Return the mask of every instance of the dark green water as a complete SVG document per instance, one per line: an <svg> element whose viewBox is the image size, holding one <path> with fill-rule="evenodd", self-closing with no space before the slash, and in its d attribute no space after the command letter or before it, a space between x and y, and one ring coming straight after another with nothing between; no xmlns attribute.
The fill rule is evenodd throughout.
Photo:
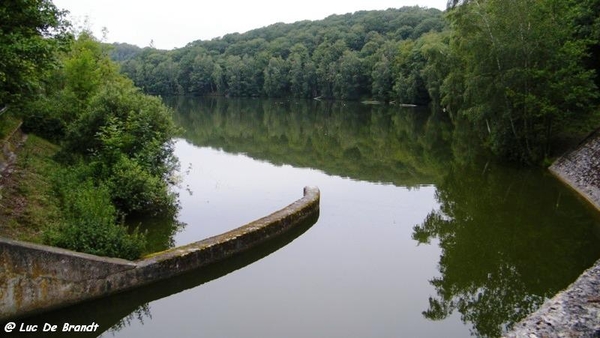
<svg viewBox="0 0 600 338"><path fill-rule="evenodd" d="M544 170L501 165L478 151L478 140L443 113L420 109L327 102L203 99L173 99L166 102L177 110L176 119L183 131L175 146L181 165L179 225L149 226L156 249L185 244L231 229L276 210L299 198L305 185L318 185L322 194L320 218L297 233L243 257L237 257L218 266L154 286L39 317L38 321L100 322L105 337L437 337L496 336L574 280L600 257L599 214Z"/></svg>

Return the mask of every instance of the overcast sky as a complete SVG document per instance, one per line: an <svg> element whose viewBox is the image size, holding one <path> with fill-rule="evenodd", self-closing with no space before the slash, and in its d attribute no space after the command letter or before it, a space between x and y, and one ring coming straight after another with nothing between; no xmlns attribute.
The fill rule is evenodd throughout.
<svg viewBox="0 0 600 338"><path fill-rule="evenodd" d="M252 29L266 26L278 22L290 23L302 20L320 20L332 14L343 14L360 10L378 10L416 5L444 10L447 0L340 0L333 1L319 0L302 0L296 1L276 0L212 0L208 1L178 0L52 0L58 8L67 10L71 13L70 17L75 26L82 26L87 18L88 26L98 38L102 37L102 27L107 28L108 32L106 42L126 42L143 47L148 46L152 40L156 48L165 49L179 48L195 40L208 40L230 33L238 32L242 33Z"/></svg>

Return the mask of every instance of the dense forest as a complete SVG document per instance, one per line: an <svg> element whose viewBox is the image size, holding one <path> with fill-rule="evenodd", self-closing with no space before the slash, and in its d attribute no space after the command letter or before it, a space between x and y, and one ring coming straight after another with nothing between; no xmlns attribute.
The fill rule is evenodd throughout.
<svg viewBox="0 0 600 338"><path fill-rule="evenodd" d="M303 21L290 24L278 23L242 34L236 33L208 41L194 41L184 48L168 51L163 51L150 48L141 49L125 44L116 44L112 55L114 59L122 63L122 70L139 86L150 93L165 95L191 94L196 95L254 96L312 98L316 97L355 100L368 97L383 101L398 100L407 103L426 103L429 98L418 69L411 69L407 62L423 62L422 57L410 53L417 48L410 42L419 39L426 33L443 31L446 25L440 10L415 7L405 7L400 9L389 9L385 11L364 11L342 15L333 15L321 21ZM403 56L407 60L403 66L394 61ZM411 86L417 89L407 94L404 86ZM401 77L404 81L393 81Z"/></svg>
<svg viewBox="0 0 600 338"><path fill-rule="evenodd" d="M236 33L206 41L191 42L184 48L167 51L115 43L111 56L121 64L122 72L148 93L163 95L218 95L232 97L284 97L359 100L421 105L434 104L442 107L454 118L467 118L479 132L482 142L500 156L521 162L538 163L551 156L557 144L570 137L580 137L597 125L600 58L600 1L517 0L508 2L497 0L450 0L447 11L417 7L359 12L331 16L319 21L303 21L290 24L278 23L241 34Z"/></svg>

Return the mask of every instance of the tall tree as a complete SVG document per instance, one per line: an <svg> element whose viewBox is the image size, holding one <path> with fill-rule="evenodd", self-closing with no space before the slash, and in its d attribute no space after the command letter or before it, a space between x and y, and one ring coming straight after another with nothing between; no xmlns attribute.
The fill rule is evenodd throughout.
<svg viewBox="0 0 600 338"><path fill-rule="evenodd" d="M582 61L586 51L586 41L573 39L575 31L573 16L577 4L573 1L543 0L514 0L510 1L490 0L472 0L453 10L450 16L454 35L451 42L452 51L458 62L449 75L450 80L463 82L459 84L446 84L448 88L462 87L464 92L458 103L452 92L446 92L443 102L448 105L455 103L451 108L459 110L480 128L484 140L496 153L522 161L531 162L539 161L549 154L549 146L553 136L585 120L591 100L597 95L592 79L594 74L583 67Z"/></svg>
<svg viewBox="0 0 600 338"><path fill-rule="evenodd" d="M67 32L68 24L64 18L66 12L59 11L50 0L14 0L10 1L1 1L0 7L0 107L19 99L23 95L31 92L36 86L41 73L51 68L57 62L55 52L68 40L69 36Z"/></svg>
<svg viewBox="0 0 600 338"><path fill-rule="evenodd" d="M343 54L339 62L339 71L334 82L334 92L335 96L345 100L355 100L359 99L362 93L361 88L364 88L365 79L362 61L357 55L357 52L350 51L346 50Z"/></svg>
<svg viewBox="0 0 600 338"><path fill-rule="evenodd" d="M379 61L375 64L371 73L372 85L372 94L374 98L383 101L389 101L391 94L393 85L393 81L391 69L391 64L388 58L384 55L382 55Z"/></svg>
<svg viewBox="0 0 600 338"><path fill-rule="evenodd" d="M280 97L284 95L288 92L289 88L289 83L288 74L289 72L287 63L280 57L272 57L269 61L268 65L264 72L264 91L267 96L272 97Z"/></svg>

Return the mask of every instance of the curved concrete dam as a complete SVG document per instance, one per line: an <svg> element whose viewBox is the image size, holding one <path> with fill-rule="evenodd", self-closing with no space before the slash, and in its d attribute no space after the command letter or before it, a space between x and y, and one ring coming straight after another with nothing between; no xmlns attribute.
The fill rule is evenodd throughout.
<svg viewBox="0 0 600 338"><path fill-rule="evenodd" d="M306 187L302 198L282 209L262 218L225 233L193 243L150 255L136 261L102 257L46 246L0 238L0 322L72 305L77 303L105 297L157 283L185 273L190 273L202 268L209 268L217 263L242 253L247 253L252 256L253 249L268 245L283 238L286 244L314 224L319 215L320 191L315 187ZM238 269L266 255L262 253L237 264ZM218 277L229 272L225 271L208 278L197 278L198 284L182 286L187 288ZM281 245L274 245L267 254L278 249ZM178 286L171 292L177 292Z"/></svg>

